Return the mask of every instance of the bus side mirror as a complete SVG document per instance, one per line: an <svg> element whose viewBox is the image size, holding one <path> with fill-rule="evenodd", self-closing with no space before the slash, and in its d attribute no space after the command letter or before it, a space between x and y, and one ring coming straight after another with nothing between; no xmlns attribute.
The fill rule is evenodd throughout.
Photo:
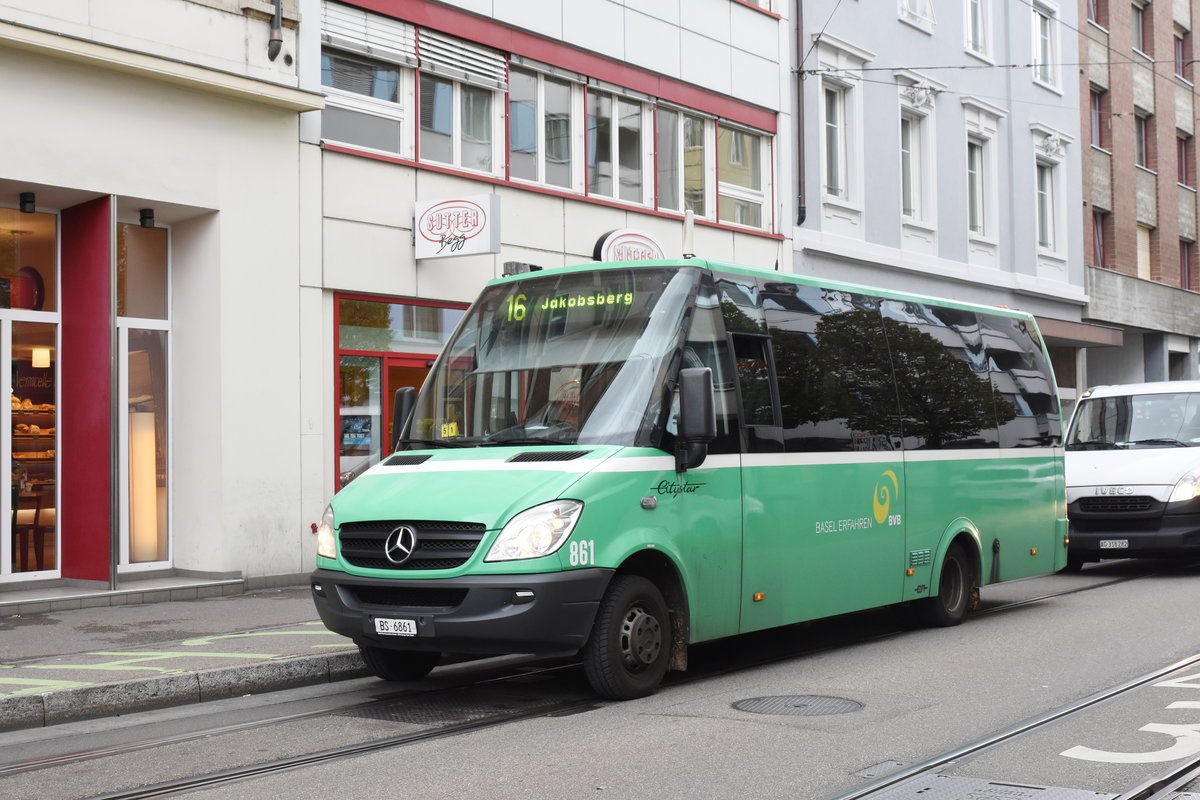
<svg viewBox="0 0 1200 800"><path fill-rule="evenodd" d="M681 369L678 388L680 405L676 451L676 471L680 473L701 465L707 457L708 444L716 437L716 426L714 388L711 369L706 367Z"/></svg>
<svg viewBox="0 0 1200 800"><path fill-rule="evenodd" d="M411 387L404 387L396 390L393 401L392 410L393 451L399 450L399 441L406 424L415 404L415 389Z"/></svg>

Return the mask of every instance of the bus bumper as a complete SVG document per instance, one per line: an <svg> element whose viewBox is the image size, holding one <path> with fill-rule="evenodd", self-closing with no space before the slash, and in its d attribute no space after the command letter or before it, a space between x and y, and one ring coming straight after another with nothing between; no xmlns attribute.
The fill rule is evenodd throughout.
<svg viewBox="0 0 1200 800"><path fill-rule="evenodd" d="M594 568L543 574L457 577L449 580L418 580L363 578L332 570L316 569L311 576L312 595L319 616L327 628L360 644L393 650L433 651L483 655L524 653L547 655L575 653L586 643L599 603L614 570ZM412 622L413 635L390 635L378 633L376 619ZM405 629L410 627L402 622L385 627Z"/></svg>

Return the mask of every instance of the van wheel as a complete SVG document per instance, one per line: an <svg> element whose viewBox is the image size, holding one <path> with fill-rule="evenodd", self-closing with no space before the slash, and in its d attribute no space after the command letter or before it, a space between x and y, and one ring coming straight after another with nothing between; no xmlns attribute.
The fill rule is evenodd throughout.
<svg viewBox="0 0 1200 800"><path fill-rule="evenodd" d="M358 646L364 662L369 670L380 679L387 681L402 681L419 679L427 675L439 662L441 654L436 652L389 650L372 646L359 644Z"/></svg>
<svg viewBox="0 0 1200 800"><path fill-rule="evenodd" d="M670 654L670 622L668 610L660 592L651 581L635 575L618 575L613 580L601 601L590 639L581 652L586 676L593 689L603 697L618 700L632 699L653 694L665 674Z"/></svg>
<svg viewBox="0 0 1200 800"><path fill-rule="evenodd" d="M933 627L946 627L959 624L962 620L970 600L972 590L970 569L964 549L958 544L953 544L948 550L943 563L938 585L938 595L921 600L918 607L920 619L925 625Z"/></svg>

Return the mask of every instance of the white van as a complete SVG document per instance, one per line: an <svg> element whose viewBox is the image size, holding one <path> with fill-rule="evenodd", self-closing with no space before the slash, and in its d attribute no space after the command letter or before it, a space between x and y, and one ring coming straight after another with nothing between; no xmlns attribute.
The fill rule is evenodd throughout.
<svg viewBox="0 0 1200 800"><path fill-rule="evenodd" d="M1085 562L1111 558L1200 555L1200 381L1175 381L1093 387L1083 394L1073 414L1066 437L1066 473L1069 526L1068 569L1079 569Z"/></svg>

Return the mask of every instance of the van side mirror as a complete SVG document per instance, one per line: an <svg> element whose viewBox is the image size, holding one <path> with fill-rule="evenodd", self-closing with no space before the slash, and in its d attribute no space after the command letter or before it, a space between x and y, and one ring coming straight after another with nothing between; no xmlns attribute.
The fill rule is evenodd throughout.
<svg viewBox="0 0 1200 800"><path fill-rule="evenodd" d="M711 369L705 366L681 369L678 387L680 404L676 450L676 471L680 473L701 465L707 457L708 445L716 436L715 396Z"/></svg>
<svg viewBox="0 0 1200 800"><path fill-rule="evenodd" d="M392 410L393 452L398 450L401 436L415 405L415 389L411 387L404 387L396 390L393 401Z"/></svg>

